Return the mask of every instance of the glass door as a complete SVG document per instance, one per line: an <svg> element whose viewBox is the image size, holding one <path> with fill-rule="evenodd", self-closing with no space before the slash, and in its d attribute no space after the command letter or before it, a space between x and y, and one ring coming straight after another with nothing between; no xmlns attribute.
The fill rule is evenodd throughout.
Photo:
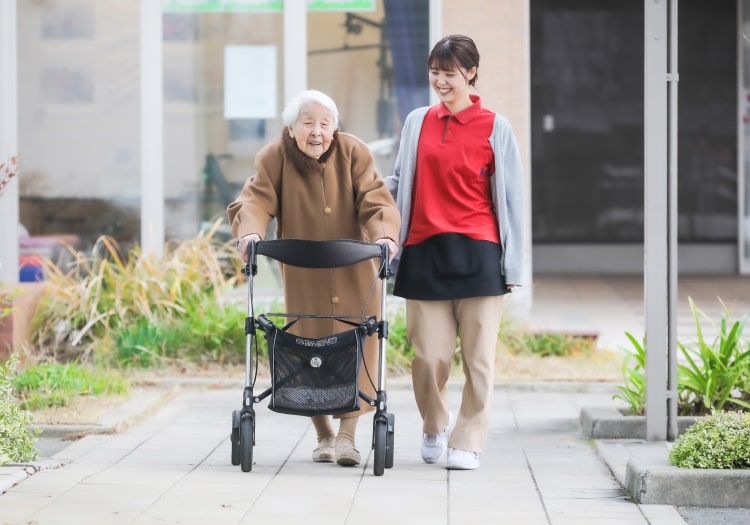
<svg viewBox="0 0 750 525"><path fill-rule="evenodd" d="M740 16L739 41L738 109L741 114L738 125L738 132L740 139L738 162L740 169L738 180L738 208L739 226L738 245L739 265L740 273L745 274L750 273L750 167L747 163L750 163L750 0L740 0L739 5Z"/></svg>
<svg viewBox="0 0 750 525"><path fill-rule="evenodd" d="M172 0L164 3L163 26L164 121L165 155L165 226L167 239L185 239L195 236L199 230L208 228L217 220L224 219L219 234L229 240L231 233L226 218L226 206L237 197L246 179L252 175L254 156L262 146L279 136L283 85L283 10L280 2L257 2L252 5Z"/></svg>
<svg viewBox="0 0 750 525"><path fill-rule="evenodd" d="M426 62L429 51L429 0L414 0L406 3L401 0L351 0L347 2L308 2L308 87L326 92L333 98L340 111L340 130L354 134L369 145L374 155L378 172L384 177L392 173L401 125L407 113L414 108L429 104L429 91ZM336 3L340 4L336 10L329 7Z"/></svg>

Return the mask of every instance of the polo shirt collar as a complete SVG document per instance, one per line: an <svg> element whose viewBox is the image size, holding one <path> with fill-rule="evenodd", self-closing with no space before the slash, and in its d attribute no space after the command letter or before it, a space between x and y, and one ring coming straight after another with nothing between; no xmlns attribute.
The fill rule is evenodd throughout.
<svg viewBox="0 0 750 525"><path fill-rule="evenodd" d="M453 114L446 108L444 103L440 103L437 114L438 118L444 118L452 116L461 124L466 124L479 114L483 110L480 97L475 94L470 94L470 97L472 104L456 114Z"/></svg>

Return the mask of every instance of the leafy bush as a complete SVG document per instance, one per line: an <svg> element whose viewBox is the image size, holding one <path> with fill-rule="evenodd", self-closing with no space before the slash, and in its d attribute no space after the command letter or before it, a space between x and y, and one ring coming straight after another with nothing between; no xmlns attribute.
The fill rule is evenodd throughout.
<svg viewBox="0 0 750 525"><path fill-rule="evenodd" d="M407 336L405 312L401 308L391 314L388 320L388 336L386 350L388 364L390 369L398 373L404 373L410 371L412 361L414 357L414 350Z"/></svg>
<svg viewBox="0 0 750 525"><path fill-rule="evenodd" d="M705 415L730 405L738 409L750 409L750 345L741 338L746 318L730 323L726 307L721 316L718 336L710 343L704 339L701 318L706 316L696 306L693 300L689 299L697 334L697 341L693 343L676 342L686 363L677 363L677 382L678 410L681 415ZM618 387L619 392L612 397L626 402L632 415L643 415L645 405L645 368L646 356L645 339L641 344L629 333L625 333L633 346L627 353L623 361L622 372L624 384Z"/></svg>
<svg viewBox="0 0 750 525"><path fill-rule="evenodd" d="M619 391L612 398L622 400L627 404L631 415L643 415L645 408L646 387L645 386L645 377L644 373L646 356L645 351L645 341L639 343L632 334L626 332L626 336L630 341L632 345L632 350L623 349L627 352L625 358L623 359L622 370L624 385L617 386Z"/></svg>
<svg viewBox="0 0 750 525"><path fill-rule="evenodd" d="M709 344L704 338L700 318L706 316L696 306L691 297L689 301L697 332L697 342L693 345L677 343L687 363L678 365L678 381L679 403L681 413L694 414L705 414L715 410L722 410L728 403L750 410L750 403L741 399L742 394L738 388L745 382L750 368L750 345L744 345L741 339L746 319L744 317L730 326L726 306L721 314L719 336Z"/></svg>
<svg viewBox="0 0 750 525"><path fill-rule="evenodd" d="M669 460L672 465L684 468L738 469L745 469L750 468L750 413L723 411L717 411L690 426L670 451Z"/></svg>
<svg viewBox="0 0 750 525"><path fill-rule="evenodd" d="M36 446L37 434L32 428L32 418L31 414L19 406L12 383L18 361L18 355L13 353L5 364L0 363L0 465L12 462L28 462L37 459L39 452Z"/></svg>
<svg viewBox="0 0 750 525"><path fill-rule="evenodd" d="M20 408L32 410L44 408L67 406L74 397L80 395L105 395L126 393L129 389L129 381L116 371L82 366L75 363L62 364L54 363L44 363L27 368L13 378L12 383L20 399Z"/></svg>

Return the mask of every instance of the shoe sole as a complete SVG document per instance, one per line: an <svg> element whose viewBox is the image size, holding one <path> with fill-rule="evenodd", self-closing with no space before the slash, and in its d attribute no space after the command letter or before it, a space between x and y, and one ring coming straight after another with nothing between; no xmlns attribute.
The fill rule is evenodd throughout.
<svg viewBox="0 0 750 525"><path fill-rule="evenodd" d="M313 456L313 461L316 462L326 462L331 463L335 462L335 455L332 451L331 453L320 453L316 455Z"/></svg>
<svg viewBox="0 0 750 525"><path fill-rule="evenodd" d="M352 457L342 457L337 459L336 463L339 465L344 466L357 466L360 462L361 461L357 459Z"/></svg>
<svg viewBox="0 0 750 525"><path fill-rule="evenodd" d="M469 467L463 466L447 465L446 468L448 470L476 470L480 467L478 465L476 466Z"/></svg>
<svg viewBox="0 0 750 525"><path fill-rule="evenodd" d="M434 459L432 458L427 458L423 456L422 457L423 462L427 463L428 464L433 464L439 462L444 456L445 458L445 452L443 452L440 456Z"/></svg>

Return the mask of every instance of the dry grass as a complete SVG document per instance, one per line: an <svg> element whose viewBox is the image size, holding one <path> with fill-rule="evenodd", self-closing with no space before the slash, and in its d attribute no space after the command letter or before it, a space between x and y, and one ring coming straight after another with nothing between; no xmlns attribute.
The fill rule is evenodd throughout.
<svg viewBox="0 0 750 525"><path fill-rule="evenodd" d="M613 382L622 380L621 371L622 353L603 350L596 350L588 354L582 354L565 357L558 357L554 356L542 357L530 354L523 354L513 355L506 353L500 354L496 362L496 381L505 382L554 381Z"/></svg>
<svg viewBox="0 0 750 525"><path fill-rule="evenodd" d="M95 425L106 415L115 409L129 398L128 394L115 396L79 396L74 399L69 406L42 409L32 411L34 424L39 425Z"/></svg>
<svg viewBox="0 0 750 525"><path fill-rule="evenodd" d="M604 350L597 350L591 353L564 357L540 357L530 354L512 355L508 353L500 353L496 362L496 382L616 382L621 380L620 370L622 357L621 353ZM80 396L68 407L39 410L33 412L35 424L42 425L62 424L69 425L96 424L105 416L130 398L126 395L118 396ZM163 379L196 378L224 380L242 381L244 373L244 366L221 367L217 366L196 365L177 368L140 371L133 379L134 384L138 385L158 388ZM268 378L267 365L260 364L259 378ZM391 379L410 379L409 373L401 375L388 374ZM462 370L456 369L453 376L459 381L462 377ZM165 384L161 388L173 388Z"/></svg>

